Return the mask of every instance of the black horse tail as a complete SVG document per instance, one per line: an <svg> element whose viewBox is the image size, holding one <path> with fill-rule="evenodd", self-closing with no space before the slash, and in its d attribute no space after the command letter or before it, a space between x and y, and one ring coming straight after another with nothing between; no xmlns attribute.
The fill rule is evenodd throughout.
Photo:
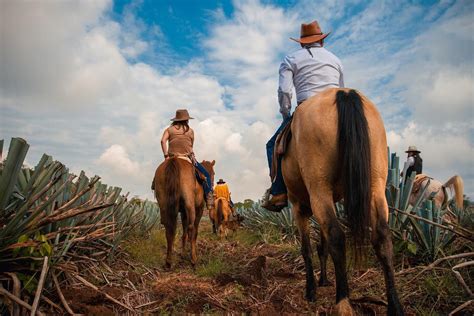
<svg viewBox="0 0 474 316"><path fill-rule="evenodd" d="M353 238L353 245L356 262L362 257L362 247L367 243L368 237L368 228L370 224L371 190L371 168L370 142L368 132L368 124L364 112L362 101L360 95L354 90L347 91L339 90L336 95L336 101L338 113L338 162L340 175L343 185L344 210L348 220L348 224Z"/></svg>
<svg viewBox="0 0 474 316"><path fill-rule="evenodd" d="M180 201L180 172L177 157L169 159L165 168L165 180L166 178L165 190L167 198L166 215L168 222L171 223L175 222L178 213Z"/></svg>

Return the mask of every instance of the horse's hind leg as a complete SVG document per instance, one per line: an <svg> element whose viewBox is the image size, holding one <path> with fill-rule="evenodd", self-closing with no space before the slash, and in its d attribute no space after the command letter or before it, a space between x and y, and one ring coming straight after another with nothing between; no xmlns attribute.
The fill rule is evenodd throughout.
<svg viewBox="0 0 474 316"><path fill-rule="evenodd" d="M194 204L194 201L188 201L185 207L187 215L187 228L188 238L191 244L191 262L194 268L197 260L196 251L196 245L195 238L196 230L195 226L196 214L196 208Z"/></svg>
<svg viewBox="0 0 474 316"><path fill-rule="evenodd" d="M349 291L346 268L345 239L345 235L337 220L334 205L332 199L333 195L328 192L325 194L321 194L322 190L321 188L318 192L311 196L311 206L313 214L320 225L323 238L325 238L328 244L328 249L333 261L336 275L336 304L337 314L348 315L352 315L352 309L350 306L348 298Z"/></svg>
<svg viewBox="0 0 474 316"><path fill-rule="evenodd" d="M181 252L182 250L182 256L186 255L185 254L185 250L186 242L188 234L187 233L187 228L188 224L187 223L187 219L185 210L180 211L182 226L182 247Z"/></svg>
<svg viewBox="0 0 474 316"><path fill-rule="evenodd" d="M165 266L166 270L171 268L172 261L172 257L174 241L176 233L177 217L173 218L175 219L168 219L166 229L167 249L167 253Z"/></svg>
<svg viewBox="0 0 474 316"><path fill-rule="evenodd" d="M317 244L317 251L320 262L321 269L320 274L320 276L318 284L320 286L327 286L331 285L327 277L327 269L328 247L328 243L326 239L322 233L321 234L321 242Z"/></svg>
<svg viewBox="0 0 474 316"><path fill-rule="evenodd" d="M372 206L372 230L371 241L377 256L383 268L385 280L388 305L388 315L404 315L403 310L398 298L398 295L395 286L393 262L393 252L390 229L389 229L387 217L388 213L388 206L384 194L381 193L376 196L374 196Z"/></svg>
<svg viewBox="0 0 474 316"><path fill-rule="evenodd" d="M312 302L316 300L316 286L314 273L313 269L312 258L312 252L309 231L309 218L311 215L311 210L308 210L301 207L299 203L294 201L290 196L293 206L292 208L296 224L298 228L300 234L301 240L301 253L303 257L305 263L306 277L306 292L305 297L307 300Z"/></svg>
<svg viewBox="0 0 474 316"><path fill-rule="evenodd" d="M203 213L203 209L201 208L196 207L195 209L196 213L194 222L193 223L194 226L193 233L191 241L192 255L192 261L193 265L195 265L197 261L196 245L197 241L198 231L199 224Z"/></svg>

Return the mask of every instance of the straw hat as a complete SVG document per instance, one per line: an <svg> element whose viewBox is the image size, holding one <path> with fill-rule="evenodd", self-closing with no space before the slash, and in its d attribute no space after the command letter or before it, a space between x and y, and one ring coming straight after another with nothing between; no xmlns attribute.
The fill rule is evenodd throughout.
<svg viewBox="0 0 474 316"><path fill-rule="evenodd" d="M408 151L407 149L406 153L413 152L420 153L420 152L417 148L416 146L409 146Z"/></svg>
<svg viewBox="0 0 474 316"><path fill-rule="evenodd" d="M174 122L181 121L186 121L194 118L190 117L188 111L185 109L178 109L176 112L176 113L175 117L170 120Z"/></svg>
<svg viewBox="0 0 474 316"><path fill-rule="evenodd" d="M308 24L301 24L300 39L290 38L291 39L299 43L303 44L307 44L317 42L327 37L330 33L323 34L317 21L314 21Z"/></svg>

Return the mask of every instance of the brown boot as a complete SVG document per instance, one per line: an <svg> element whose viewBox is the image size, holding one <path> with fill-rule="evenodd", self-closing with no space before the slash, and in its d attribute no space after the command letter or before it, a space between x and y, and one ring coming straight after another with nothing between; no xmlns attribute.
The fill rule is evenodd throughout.
<svg viewBox="0 0 474 316"><path fill-rule="evenodd" d="M284 207L288 206L287 198L287 194L285 193L274 195L270 194L270 190L267 190L267 191L263 199L261 206L266 209L273 212L281 212L281 211Z"/></svg>

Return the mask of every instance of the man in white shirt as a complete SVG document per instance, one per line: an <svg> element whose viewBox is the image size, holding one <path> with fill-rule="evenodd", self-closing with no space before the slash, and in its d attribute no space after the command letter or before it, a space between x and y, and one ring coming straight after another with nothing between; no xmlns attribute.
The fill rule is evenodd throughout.
<svg viewBox="0 0 474 316"><path fill-rule="evenodd" d="M317 21L314 21L309 24L302 24L301 28L300 39L290 38L302 45L300 49L286 56L280 66L279 73L279 78L278 99L283 121L275 134L267 143L267 156L270 169L272 164L272 157L276 139L281 130L291 121L291 103L293 87L295 88L296 94L296 100L298 105L307 99L319 93L328 88L340 87L344 87L343 72L343 68L339 59L333 54L324 48L324 40L330 33L323 34ZM264 196L262 206L268 210L278 212L287 205L287 192L281 171L281 157L279 157L276 175L271 187Z"/></svg>

